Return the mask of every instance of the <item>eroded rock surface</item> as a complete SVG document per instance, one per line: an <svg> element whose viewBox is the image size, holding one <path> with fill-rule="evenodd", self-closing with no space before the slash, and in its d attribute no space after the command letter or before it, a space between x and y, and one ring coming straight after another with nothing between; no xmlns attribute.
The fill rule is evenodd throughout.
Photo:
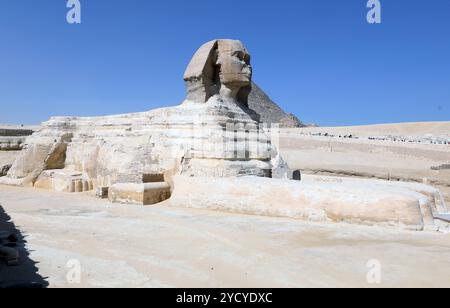
<svg viewBox="0 0 450 308"><path fill-rule="evenodd" d="M77 192L123 184L135 184L141 187L132 191L144 192L150 175L158 175L162 182L171 183L172 176L179 174L206 177L230 177L247 175L271 178L273 174L282 177L288 177L289 170L283 165L283 171L273 169L272 159L277 156L276 148L270 144L269 132L259 125L260 119L258 114L248 108L248 98L252 83L252 72L249 53L241 42L232 40L215 40L205 44L196 52L186 71L184 78L187 90L187 99L179 106L140 113L114 116L85 118L75 117L56 117L43 124L39 131L28 138L23 151L15 161L3 183L19 185L28 185L70 192ZM130 200L142 199L134 197Z"/></svg>
<svg viewBox="0 0 450 308"><path fill-rule="evenodd" d="M36 128L34 127L28 127L9 125L0 125L0 151L17 151L22 150L23 146L25 142L26 138L32 134Z"/></svg>
<svg viewBox="0 0 450 308"><path fill-rule="evenodd" d="M248 177L229 179L205 179L199 178L191 179L181 176L175 178L176 189L173 196L166 204L171 206L197 208L266 216L285 217L317 222L343 222L367 225L375 225L404 228L410 230L429 230L436 231L435 215L446 205L439 199L439 191L431 187L421 184L367 180L359 180L335 177L309 176L303 176L302 182Z"/></svg>
<svg viewBox="0 0 450 308"><path fill-rule="evenodd" d="M0 184L29 186L66 192L79 192L96 191L99 198L121 203L147 205L163 202L171 197L167 204L259 215L278 216L315 221L386 225L418 230L432 229L436 227L435 217L447 209L444 203L437 201L438 192L429 186L387 182L338 179L329 177L317 178L302 177L300 169L296 170L295 181L291 181L294 173L276 147L280 138L276 128L268 128L260 122L280 122L286 126L296 126L298 121L294 115L286 115L275 107L266 107L265 99L248 99L252 92L252 70L249 52L239 40L214 40L203 45L194 55L185 72L186 100L177 106L139 113L100 117L55 117L42 124L41 128L27 139L20 153L5 177L0 178Z"/></svg>

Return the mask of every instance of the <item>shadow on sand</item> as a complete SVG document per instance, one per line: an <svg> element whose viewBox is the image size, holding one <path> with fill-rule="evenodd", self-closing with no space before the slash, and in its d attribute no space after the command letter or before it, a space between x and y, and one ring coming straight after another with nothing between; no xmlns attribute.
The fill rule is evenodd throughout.
<svg viewBox="0 0 450 308"><path fill-rule="evenodd" d="M0 258L0 288L44 288L48 287L48 283L45 278L41 277L38 273L37 263L30 259L30 252L27 250L25 236L16 228L15 224L11 221L11 217L6 213L0 204L0 247L9 246L19 252L19 263L15 266L8 266L6 262L5 258ZM9 240L4 237L10 234L14 235Z"/></svg>

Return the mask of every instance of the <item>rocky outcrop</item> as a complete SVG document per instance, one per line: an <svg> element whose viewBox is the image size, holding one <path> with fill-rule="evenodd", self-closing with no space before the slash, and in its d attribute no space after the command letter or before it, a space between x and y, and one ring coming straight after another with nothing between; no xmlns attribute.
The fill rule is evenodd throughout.
<svg viewBox="0 0 450 308"><path fill-rule="evenodd" d="M260 123L280 123L286 127L302 125L295 116L286 114L252 82L252 72L249 53L241 42L232 40L214 40L203 45L194 55L184 74L187 99L177 106L140 113L100 117L55 117L42 124L41 128L26 140L24 147L5 177L0 178L0 184L26 185L72 193L97 191L97 197L124 204L151 205L169 200L166 204L250 214L277 216L325 222L344 222L402 227L415 230L434 229L436 217L447 207L436 199L437 191L425 185L355 180L340 178L302 176L301 170L292 171L276 147L281 135L275 125L270 129Z"/></svg>
<svg viewBox="0 0 450 308"><path fill-rule="evenodd" d="M212 179L195 178L191 179L181 176L175 178L176 189L172 198L164 204L170 206L215 210L244 214L281 217L287 217L302 220L317 222L345 222L354 224L373 225L402 228L415 231L430 230L437 231L434 219L439 207L438 191L426 185L368 180L358 180L345 178L312 176L307 175L303 177L302 182L248 177L244 178L222 179L218 178Z"/></svg>

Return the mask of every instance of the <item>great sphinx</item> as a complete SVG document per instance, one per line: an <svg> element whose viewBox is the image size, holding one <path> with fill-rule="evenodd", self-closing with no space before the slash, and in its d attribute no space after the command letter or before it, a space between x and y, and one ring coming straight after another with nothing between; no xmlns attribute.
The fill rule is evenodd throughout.
<svg viewBox="0 0 450 308"><path fill-rule="evenodd" d="M0 179L2 183L51 189L68 192L79 192L97 190L105 196L109 193L111 200L152 204L166 199L173 188L173 175L180 175L210 177L232 177L248 175L260 177L289 177L290 172L271 143L269 133L259 122L259 115L248 108L247 101L252 82L252 71L249 52L239 40L214 40L203 45L195 54L189 64L184 75L187 97L180 105L141 113L101 117L55 117L42 124L41 128L27 140L24 149L11 168L7 176ZM125 190L126 198L113 195ZM149 192L156 191L156 196Z"/></svg>
<svg viewBox="0 0 450 308"><path fill-rule="evenodd" d="M214 40L203 45L194 55L185 72L186 98L180 105L141 113L101 117L55 117L42 124L41 128L26 140L24 148L5 177L0 177L0 184L29 186L66 192L96 191L98 196L114 202L147 205L161 203L165 206L189 207L326 222L330 221L405 227L412 230L436 229L435 217L439 210L438 190L422 184L312 176L295 177L279 153L276 144L277 130L261 124L259 115L248 107L248 98L252 84L252 72L249 53L241 42L232 40Z"/></svg>

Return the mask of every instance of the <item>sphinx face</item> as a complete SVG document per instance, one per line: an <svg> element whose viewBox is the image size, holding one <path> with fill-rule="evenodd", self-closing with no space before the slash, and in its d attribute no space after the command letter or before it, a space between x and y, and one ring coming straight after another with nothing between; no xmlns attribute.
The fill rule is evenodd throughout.
<svg viewBox="0 0 450 308"><path fill-rule="evenodd" d="M252 72L252 68L250 64L250 55L242 43L236 40L220 39L222 40L214 40L204 44L197 51L191 60L184 75L184 79L186 83L187 101L193 102L206 103L212 96L219 95L223 99L233 100L243 104L247 104L248 96L251 90Z"/></svg>
<svg viewBox="0 0 450 308"><path fill-rule="evenodd" d="M248 86L251 84L252 76L252 68L250 64L250 56L248 52L240 41L228 40L220 40L218 43L218 48L217 63L220 67L220 79L222 84L234 88L240 88Z"/></svg>

